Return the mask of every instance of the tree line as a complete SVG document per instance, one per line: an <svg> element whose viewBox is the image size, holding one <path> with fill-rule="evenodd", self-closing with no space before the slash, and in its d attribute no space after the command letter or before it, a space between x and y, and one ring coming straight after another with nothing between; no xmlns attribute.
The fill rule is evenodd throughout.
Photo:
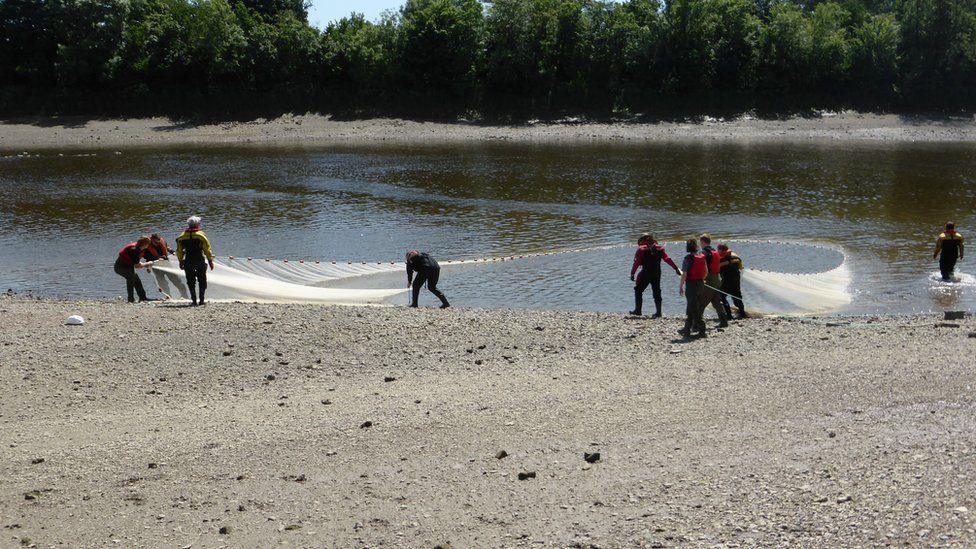
<svg viewBox="0 0 976 549"><path fill-rule="evenodd" d="M158 112L208 114L261 110L333 112L360 116L386 114L432 117L549 117L576 114L597 116L756 109L782 112L841 107L898 111L971 109L976 101L976 0L493 0L407 0L400 9L371 22L357 13L319 29L308 23L305 0L0 0L0 107L6 113L152 114Z"/></svg>

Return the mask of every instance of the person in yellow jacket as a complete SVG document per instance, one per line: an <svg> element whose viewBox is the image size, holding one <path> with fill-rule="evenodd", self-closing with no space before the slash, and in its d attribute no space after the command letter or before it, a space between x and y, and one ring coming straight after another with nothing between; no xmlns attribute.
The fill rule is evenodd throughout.
<svg viewBox="0 0 976 549"><path fill-rule="evenodd" d="M939 235L933 257L933 259L939 258L941 276L944 281L951 281L957 261L964 259L964 243L962 235L956 231L954 223L948 222L945 226L945 231Z"/></svg>
<svg viewBox="0 0 976 549"><path fill-rule="evenodd" d="M205 294L207 286L207 265L212 271L214 267L213 256L210 242L205 234L201 229L201 217L192 215L187 221L187 229L176 238L177 245L176 254L180 267L185 273L191 299L193 306L205 304ZM199 303L197 299L196 284L199 288Z"/></svg>

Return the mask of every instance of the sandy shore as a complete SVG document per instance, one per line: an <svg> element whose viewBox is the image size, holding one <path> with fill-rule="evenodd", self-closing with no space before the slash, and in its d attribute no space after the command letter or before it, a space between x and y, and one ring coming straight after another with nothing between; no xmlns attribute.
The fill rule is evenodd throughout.
<svg viewBox="0 0 976 549"><path fill-rule="evenodd" d="M0 149L18 151L27 149L76 147L91 148L117 148L135 146L248 143L294 145L327 145L373 143L444 143L498 141L526 142L681 141L770 141L827 142L839 141L900 142L928 141L935 142L976 142L976 123L972 116L941 120L844 112L827 114L818 118L796 118L785 120L765 120L747 116L728 120L706 118L688 122L634 123L538 123L515 126L496 126L467 123L430 123L391 119L341 121L318 115L285 116L276 119L212 124L194 124L162 118L113 120L88 119L75 117L8 120L0 124Z"/></svg>
<svg viewBox="0 0 976 549"><path fill-rule="evenodd" d="M976 323L970 318L945 328L935 317L906 317L748 321L694 343L674 341L678 320L631 320L607 314L216 304L203 308L0 298L0 468L0 545L99 547L268 547L272 546L533 547L932 545L968 547L976 543L976 406L973 367ZM62 325L73 312L89 319L82 328ZM584 453L598 453L599 462L584 462Z"/></svg>

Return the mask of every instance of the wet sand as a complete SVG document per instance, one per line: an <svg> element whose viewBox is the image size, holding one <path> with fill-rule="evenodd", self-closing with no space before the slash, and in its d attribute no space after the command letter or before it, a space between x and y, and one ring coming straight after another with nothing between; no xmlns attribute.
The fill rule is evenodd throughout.
<svg viewBox="0 0 976 549"><path fill-rule="evenodd" d="M338 120L318 115L288 115L274 119L210 124L176 121L164 118L134 119L90 119L74 117L53 118L9 119L0 124L0 150L16 151L43 148L119 148L137 146L250 143L296 145L327 145L377 143L450 143L490 141L533 142L564 142L757 141L833 142L838 141L891 142L926 142L976 141L976 120L972 117L937 119L843 112L826 114L816 118L797 118L770 120L746 116L728 120L704 118L679 122L642 123L583 123L571 121L514 125L486 125L462 122L454 123L420 122L396 119Z"/></svg>
<svg viewBox="0 0 976 549"><path fill-rule="evenodd" d="M976 404L973 367L976 325L972 317L946 325L934 316L911 316L750 320L692 343L675 339L679 319L635 320L613 315L547 312L219 304L193 309L168 305L45 301L0 297L0 468L0 545L97 547L442 546L464 547L803 546L906 545L971 546L976 542ZM87 317L85 327L62 325L69 313ZM599 452L600 459L588 464L583 455Z"/></svg>

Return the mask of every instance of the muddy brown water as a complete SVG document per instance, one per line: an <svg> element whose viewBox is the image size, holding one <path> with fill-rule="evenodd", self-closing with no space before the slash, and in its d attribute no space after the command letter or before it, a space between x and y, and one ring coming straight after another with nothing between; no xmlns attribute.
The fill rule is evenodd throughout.
<svg viewBox="0 0 976 549"><path fill-rule="evenodd" d="M749 243L742 240L829 244L845 252L854 275L854 302L844 313L913 312L976 308L976 289L970 257L959 264L960 283L947 285L935 280L932 248L942 223L952 218L967 237L976 225L976 146L964 144L749 144L535 145L498 143L444 146L266 147L179 147L107 151L49 150L0 154L0 286L44 296L115 298L125 287L110 268L119 247L143 232L159 231L172 240L189 214L201 214L218 255L365 261L398 261L409 247L429 250L441 259L476 258L618 244L622 247L487 266L446 269L440 286L456 304L466 306L627 311L633 295L628 277L634 239L643 231L654 232L680 258L679 239L705 231L734 244L749 266L788 272L811 272L837 265L843 254L813 246ZM666 279L666 310L673 314L682 310L673 279ZM344 285L401 286L404 277L387 275Z"/></svg>

